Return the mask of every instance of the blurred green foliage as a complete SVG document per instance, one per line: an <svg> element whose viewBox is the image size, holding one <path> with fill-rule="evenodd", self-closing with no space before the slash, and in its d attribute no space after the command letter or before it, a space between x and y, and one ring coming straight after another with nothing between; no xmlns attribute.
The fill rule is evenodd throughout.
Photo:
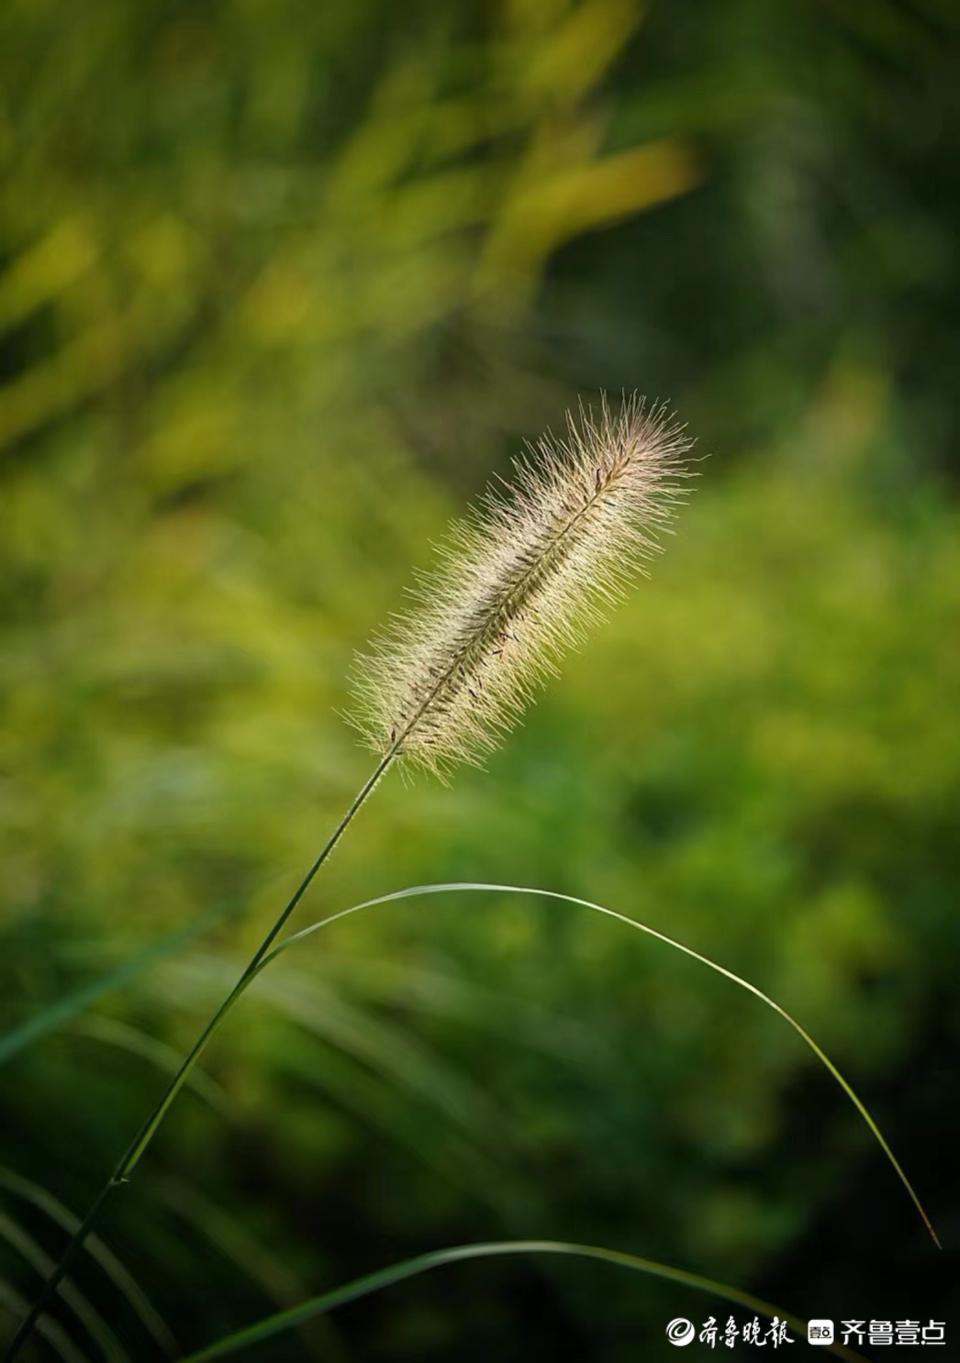
<svg viewBox="0 0 960 1363"><path fill-rule="evenodd" d="M960 542L952 466L957 362L957 12L946 0L767 6L756 0L645 6L630 0L506 0L487 4L101 3L9 0L0 13L0 455L3 481L2 1024L11 1030L220 905L224 916L6 1058L0 1161L81 1212L184 1048L369 768L337 713L349 704L348 663L454 512L578 394L622 385L670 395L702 440L701 486L655 574L569 668L486 772L462 772L452 787L386 782L310 895L298 922L401 885L440 879L506 880L578 893L643 919L755 980L808 1026L868 1099L949 1241L960 1233L950 1055L957 1042ZM220 1038L102 1233L187 1347L361 1272L437 1245L504 1236L553 1236L624 1248L760 1290L802 1314L949 1312L949 1256L933 1264L910 1207L853 1112L785 1026L689 961L568 905L465 897L389 906L339 924L271 969ZM591 1264L461 1265L341 1312L260 1354L271 1359L658 1359L670 1315L707 1316L707 1303ZM118 1286L87 1262L76 1278L139 1362L159 1355ZM5 1214L51 1253L60 1236L43 1206L4 1184ZM16 1235L0 1244L1 1277L26 1296L37 1286Z"/></svg>

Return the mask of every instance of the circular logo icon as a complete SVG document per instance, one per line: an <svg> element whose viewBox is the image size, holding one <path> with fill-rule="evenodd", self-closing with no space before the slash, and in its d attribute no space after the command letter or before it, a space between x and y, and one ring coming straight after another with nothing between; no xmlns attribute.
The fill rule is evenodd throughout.
<svg viewBox="0 0 960 1363"><path fill-rule="evenodd" d="M696 1331L692 1322L685 1318L675 1318L669 1322L665 1331L668 1342L677 1347L684 1347L690 1344L694 1339Z"/></svg>

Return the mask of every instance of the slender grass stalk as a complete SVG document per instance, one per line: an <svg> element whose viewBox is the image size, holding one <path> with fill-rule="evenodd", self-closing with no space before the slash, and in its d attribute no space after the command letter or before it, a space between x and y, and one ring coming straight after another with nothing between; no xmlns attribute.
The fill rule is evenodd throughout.
<svg viewBox="0 0 960 1363"><path fill-rule="evenodd" d="M130 1356L107 1321L72 1281L66 1279L61 1286L61 1295L76 1319L84 1328L106 1363L131 1363ZM0 1238L41 1277L50 1272L54 1262L37 1241L12 1218L0 1211Z"/></svg>
<svg viewBox="0 0 960 1363"><path fill-rule="evenodd" d="M131 1274L112 1251L95 1236L89 1236L86 1243L87 1252L114 1286L122 1295L164 1355L171 1358L179 1352L176 1341L169 1328ZM79 1219L44 1188L0 1166L0 1188L30 1204L67 1232L72 1234L79 1225Z"/></svg>
<svg viewBox="0 0 960 1363"><path fill-rule="evenodd" d="M92 1235L87 1238L86 1251L136 1314L166 1358L172 1358L179 1349L169 1327L134 1277L97 1236ZM76 1216L43 1187L0 1165L0 1187L15 1197L21 1198L62 1228L72 1234L80 1223Z"/></svg>
<svg viewBox="0 0 960 1363"><path fill-rule="evenodd" d="M296 889L257 948L235 985L205 1025L166 1088L122 1155L109 1178L102 1187L46 1281L40 1293L14 1335L4 1355L4 1363L12 1363L32 1333L41 1315L53 1297L66 1272L101 1216L105 1205L117 1189L127 1182L208 1041L255 974L318 872L395 757L395 746L385 754L355 797Z"/></svg>
<svg viewBox="0 0 960 1363"><path fill-rule="evenodd" d="M105 993L128 984L142 972L204 933L215 922L240 910L244 901L231 897L216 904L208 910L168 933L116 967L60 997L0 1037L0 1065L5 1064L26 1048L68 1022Z"/></svg>
<svg viewBox="0 0 960 1363"><path fill-rule="evenodd" d="M56 1321L44 1316L38 1323L37 1333L48 1342L54 1353L66 1363L90 1363L90 1359L78 1349L67 1332ZM0 1307L18 1319L27 1311L28 1300L24 1298L4 1280L0 1279Z"/></svg>
<svg viewBox="0 0 960 1363"><path fill-rule="evenodd" d="M536 682L553 670L562 645L572 643L599 606L624 590L626 568L639 567L658 547L656 531L665 527L681 491L676 479L688 476L682 461L691 445L662 404L651 409L634 394L613 415L604 397L598 417L581 408L579 424L569 417L567 440L543 439L529 458L516 464L517 482L511 502L488 493L481 516L453 531L460 557L449 558L434 585L435 602L423 601L422 621L407 619L391 642L379 650L367 690L367 736L381 757L219 1008L212 1015L96 1197L7 1348L3 1363L15 1360L113 1193L128 1181L205 1046L256 973L316 875L387 769L399 755L410 755L437 771L455 758L477 758L518 713Z"/></svg>
<svg viewBox="0 0 960 1363"><path fill-rule="evenodd" d="M175 1073L180 1064L180 1056L175 1048L136 1028L105 1015L93 1014L73 1026L73 1034L111 1047L115 1047L144 1060L164 1073ZM228 1118L234 1113L231 1099L222 1086L201 1070L195 1069L185 1081L197 1098L222 1117Z"/></svg>

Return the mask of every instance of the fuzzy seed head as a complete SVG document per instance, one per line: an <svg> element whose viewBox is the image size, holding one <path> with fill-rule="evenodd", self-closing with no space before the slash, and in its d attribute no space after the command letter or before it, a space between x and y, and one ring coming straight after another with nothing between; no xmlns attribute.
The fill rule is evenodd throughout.
<svg viewBox="0 0 960 1363"><path fill-rule="evenodd" d="M605 397L597 411L581 407L576 418L568 413L565 437L544 436L515 461L513 487L487 490L476 509L452 527L439 550L437 565L417 584L415 608L397 617L355 668L359 701L353 721L380 756L391 752L442 774L460 760L479 762L515 722L532 694L554 673L561 653L581 640L584 632L623 592L656 552L692 475L685 459L692 444L664 404L650 405L634 394L612 411Z"/></svg>

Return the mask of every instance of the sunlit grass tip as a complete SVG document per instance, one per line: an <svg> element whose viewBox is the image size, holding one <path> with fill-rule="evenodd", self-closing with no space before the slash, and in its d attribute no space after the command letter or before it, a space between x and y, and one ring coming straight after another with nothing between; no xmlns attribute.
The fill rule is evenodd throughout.
<svg viewBox="0 0 960 1363"><path fill-rule="evenodd" d="M568 414L565 436L544 435L514 462L514 482L488 488L473 511L453 525L438 549L436 565L417 580L412 608L397 615L354 667L357 702L352 719L375 752L395 754L441 773L460 761L479 762L514 724L533 693L555 672L559 658L624 591L657 551L694 474L687 459L693 443L665 403L649 403L634 393L612 408L605 395L596 409L581 405L576 415Z"/></svg>

